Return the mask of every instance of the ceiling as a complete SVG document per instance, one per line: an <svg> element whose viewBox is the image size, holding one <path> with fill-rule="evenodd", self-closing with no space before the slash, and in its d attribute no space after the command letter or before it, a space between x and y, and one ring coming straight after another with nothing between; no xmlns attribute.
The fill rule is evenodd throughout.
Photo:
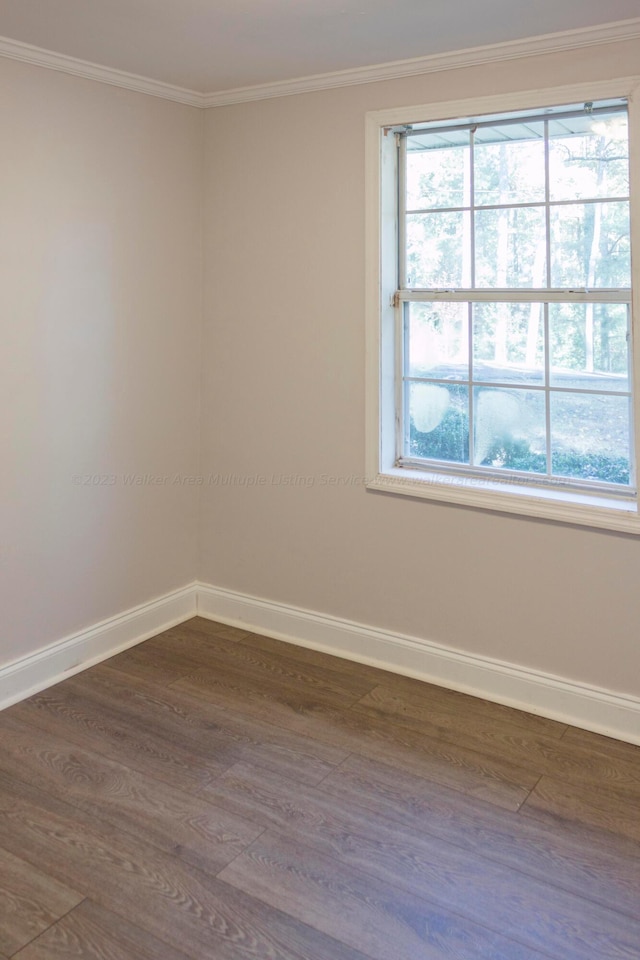
<svg viewBox="0 0 640 960"><path fill-rule="evenodd" d="M0 0L0 36L112 68L203 93L215 92L468 48L639 17L640 0L482 0L254 0Z"/></svg>

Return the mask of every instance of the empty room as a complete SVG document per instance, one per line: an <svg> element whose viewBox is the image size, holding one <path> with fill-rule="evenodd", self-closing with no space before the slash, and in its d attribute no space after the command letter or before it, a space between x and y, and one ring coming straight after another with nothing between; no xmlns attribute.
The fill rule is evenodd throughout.
<svg viewBox="0 0 640 960"><path fill-rule="evenodd" d="M0 392L0 960L640 960L640 511L637 492L640 438L640 18L639 0L486 0L0 0Z"/></svg>

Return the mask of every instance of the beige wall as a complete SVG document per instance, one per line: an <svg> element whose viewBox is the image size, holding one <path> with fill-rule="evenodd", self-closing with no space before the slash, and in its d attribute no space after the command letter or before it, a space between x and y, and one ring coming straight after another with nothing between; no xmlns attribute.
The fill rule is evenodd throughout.
<svg viewBox="0 0 640 960"><path fill-rule="evenodd" d="M630 44L235 106L202 113L191 108L0 59L0 110L4 143L0 155L0 392L0 609L0 665L195 579L437 642L634 694L640 693L636 636L640 542L630 537L369 493L359 481L364 472L364 113L373 109L634 74L640 61L640 44ZM202 120L206 127L205 202L205 327L201 351ZM206 480L198 526L198 489L172 481L200 473ZM168 477L162 486L126 485L124 476ZM201 359L205 385L199 445L199 379ZM105 477L105 485L73 484L76 475Z"/></svg>
<svg viewBox="0 0 640 960"><path fill-rule="evenodd" d="M201 321L201 183L202 113L194 109L7 60L0 60L0 320L2 331L0 357L0 565L0 664L22 657L68 634L192 581L196 574L196 490L172 485L157 488L124 486L123 474L193 474L198 472L198 362ZM116 477L112 486L75 486L73 475Z"/></svg>
<svg viewBox="0 0 640 960"><path fill-rule="evenodd" d="M367 492L361 484L349 481L364 474L364 113L369 110L636 74L640 60L640 45L629 43L398 81L373 84L209 110L206 121L206 200L203 473L220 479L203 488L200 579L211 584L412 635L619 691L640 695L637 638L639 604L640 541L625 536ZM323 485L323 475L338 478L348 485Z"/></svg>

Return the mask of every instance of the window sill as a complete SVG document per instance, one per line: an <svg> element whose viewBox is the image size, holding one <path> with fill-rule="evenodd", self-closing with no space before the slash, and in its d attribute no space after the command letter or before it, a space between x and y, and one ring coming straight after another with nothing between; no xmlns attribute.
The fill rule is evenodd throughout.
<svg viewBox="0 0 640 960"><path fill-rule="evenodd" d="M376 491L444 502L452 504L583 526L599 528L640 535L640 519L636 500L632 501L598 497L572 492L538 489L505 481L487 480L470 477L461 477L403 468L391 468L379 473L367 483L367 488Z"/></svg>

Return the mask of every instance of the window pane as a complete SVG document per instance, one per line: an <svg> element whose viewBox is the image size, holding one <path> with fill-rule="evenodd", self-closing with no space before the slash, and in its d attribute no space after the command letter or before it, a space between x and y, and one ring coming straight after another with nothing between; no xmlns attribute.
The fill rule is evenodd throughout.
<svg viewBox="0 0 640 960"><path fill-rule="evenodd" d="M544 207L477 211L475 219L476 267L476 287L546 287L546 232Z"/></svg>
<svg viewBox="0 0 640 960"><path fill-rule="evenodd" d="M617 288L630 286L630 232L628 204L624 202L573 204L551 208L551 286L556 287Z"/></svg>
<svg viewBox="0 0 640 960"><path fill-rule="evenodd" d="M412 138L407 140L406 189L406 206L407 210L431 207L457 207L468 206L470 202L470 193L469 146L415 150L411 150Z"/></svg>
<svg viewBox="0 0 640 960"><path fill-rule="evenodd" d="M475 135L474 158L474 188L476 205L521 203L545 200L545 170L544 127L541 122L523 125L508 125L492 128L479 128Z"/></svg>
<svg viewBox="0 0 640 960"><path fill-rule="evenodd" d="M468 387L437 384L409 383L408 402L410 422L409 456L427 458L459 463L468 463Z"/></svg>
<svg viewBox="0 0 640 960"><path fill-rule="evenodd" d="M630 481L630 459L629 434L630 428L629 399L621 397L563 393L551 395L551 421L552 469L554 475L628 485Z"/></svg>
<svg viewBox="0 0 640 960"><path fill-rule="evenodd" d="M480 387L474 390L474 464L507 469L542 473L546 473L545 399L543 391L534 391Z"/></svg>
<svg viewBox="0 0 640 960"><path fill-rule="evenodd" d="M407 286L412 287L440 288L455 287L468 287L470 283L470 217L468 213L446 213L413 214L407 217Z"/></svg>
<svg viewBox="0 0 640 960"><path fill-rule="evenodd" d="M468 380L468 319L469 309L467 303L408 303L406 307L408 314L408 325L406 351L408 375L414 377L428 377L442 379Z"/></svg>
<svg viewBox="0 0 640 960"><path fill-rule="evenodd" d="M559 387L614 391L629 391L629 346L628 339L629 311L625 304L557 304L549 304L550 371L551 385Z"/></svg>
<svg viewBox="0 0 640 960"><path fill-rule="evenodd" d="M589 122L590 130L582 135L569 135L566 129L576 122L568 119L564 124L558 121L550 123L549 163L550 167L550 199L555 200L590 199L604 197L625 197L629 195L628 128L626 114L616 113L608 115L598 114Z"/></svg>
<svg viewBox="0 0 640 960"><path fill-rule="evenodd" d="M537 487L565 479L567 487L583 488L581 481L626 486L635 482L629 303L584 303L590 294L613 301L624 298L606 290L631 289L628 118L609 101L583 107L582 103L539 111L528 120L525 112L412 125L400 150L407 156L403 184L400 260L406 264L399 288L438 292L431 302L404 302L401 355L402 416L395 418L403 456L453 467L460 476L487 474Z"/></svg>
<svg viewBox="0 0 640 960"><path fill-rule="evenodd" d="M474 358L473 381L495 381L521 383L542 383L544 379L544 309L542 303L476 303L473 309L473 346Z"/></svg>

